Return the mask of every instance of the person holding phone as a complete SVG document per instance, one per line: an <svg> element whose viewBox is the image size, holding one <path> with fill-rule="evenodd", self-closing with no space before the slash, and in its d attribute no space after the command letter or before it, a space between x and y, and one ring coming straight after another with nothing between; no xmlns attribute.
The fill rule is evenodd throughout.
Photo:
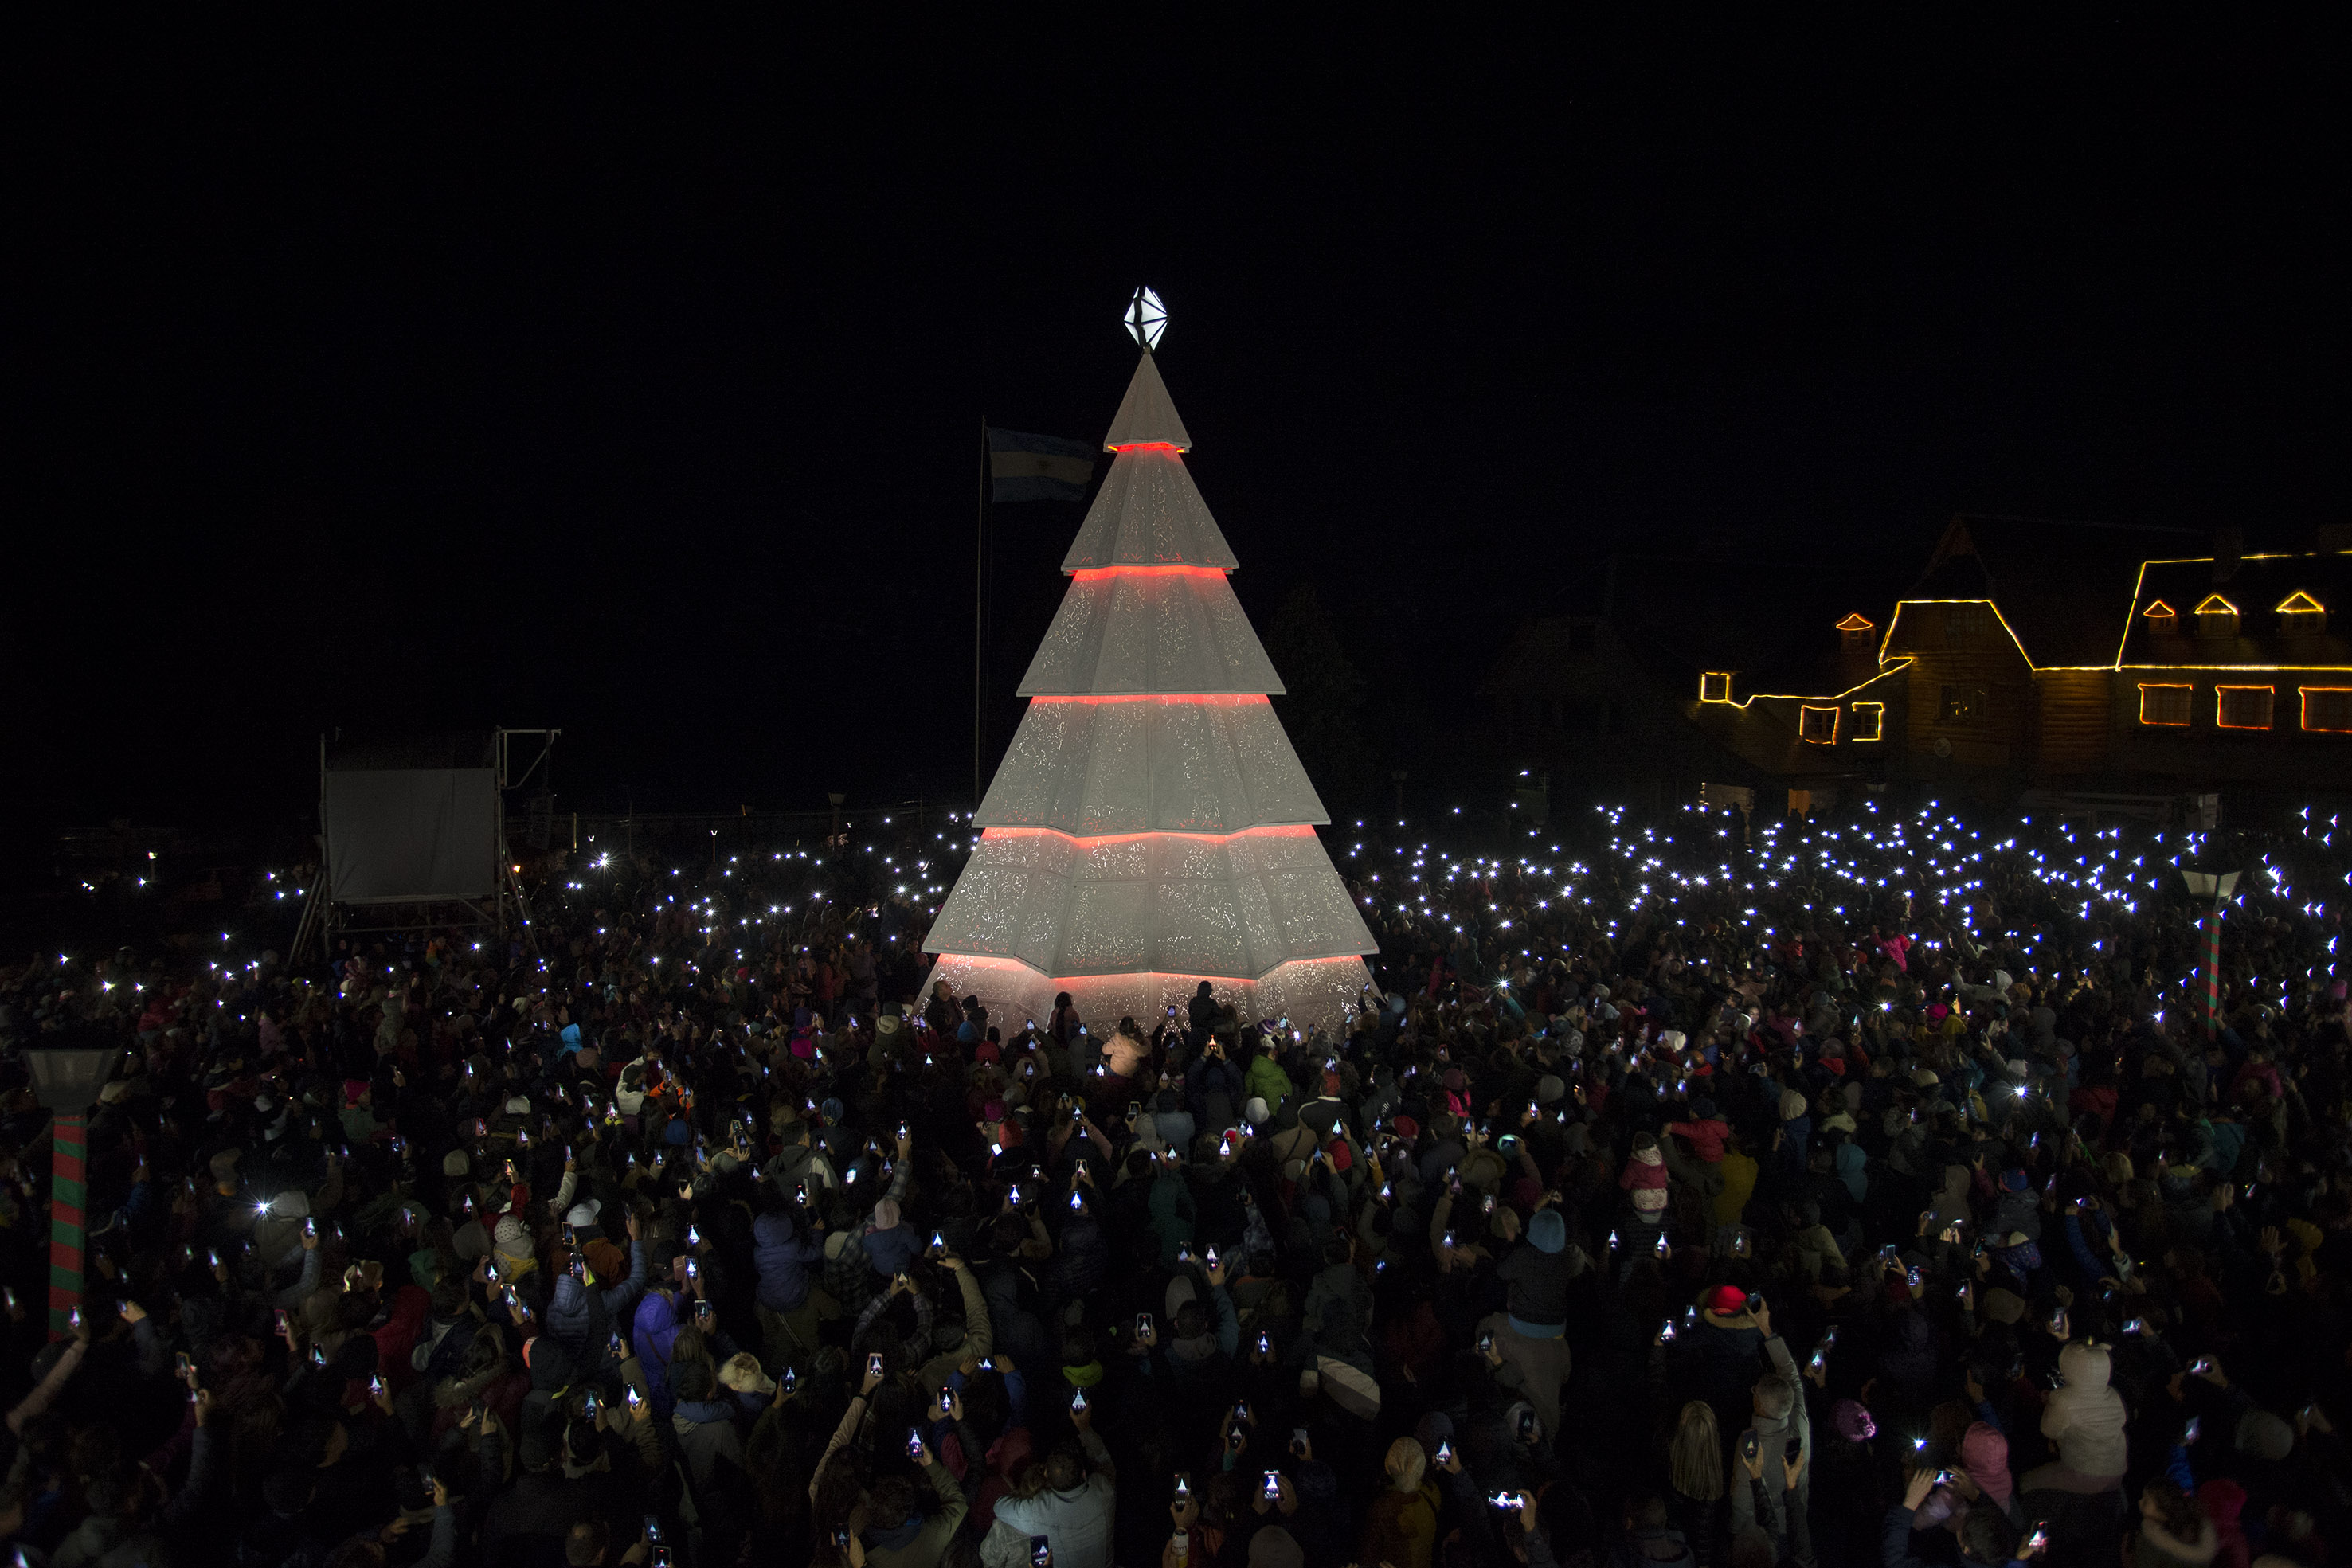
<svg viewBox="0 0 2352 1568"><path fill-rule="evenodd" d="M1032 1498L1003 1498L996 1503L996 1518L1024 1534L1047 1538L1055 1568L1110 1568L1117 1477L1109 1451L1094 1430L1095 1413L1091 1408L1071 1414L1078 1442L1056 1444L1045 1457L1044 1488Z"/></svg>
<svg viewBox="0 0 2352 1568"><path fill-rule="evenodd" d="M1417 1438L1409 1437L1394 1439L1383 1458L1384 1486L1367 1509L1356 1556L1360 1563L1388 1563L1398 1568L1431 1562L1441 1506L1439 1489L1431 1474L1427 1452Z"/></svg>
<svg viewBox="0 0 2352 1568"><path fill-rule="evenodd" d="M2099 1493L2116 1484L2125 1472L2127 1459L2126 1409L2119 1394L2109 1385L2112 1360L2106 1347L2074 1340L2060 1351L2056 1365L2061 1382L2044 1404L2039 1429L2057 1446L2057 1458L2027 1473L2018 1482L2021 1492L2058 1490L2086 1495Z"/></svg>
<svg viewBox="0 0 2352 1568"><path fill-rule="evenodd" d="M1996 1505L1981 1500L1962 1513L1957 1532L1959 1557L1966 1568L1998 1568L2038 1556L2042 1548L2032 1546L2032 1530L2020 1531ZM1903 1500L1890 1506L1885 1517L1881 1557L1885 1568L1928 1568L1927 1562L1911 1552L1909 1541L1921 1508L1937 1486L1937 1471L1924 1465L1910 1471Z"/></svg>

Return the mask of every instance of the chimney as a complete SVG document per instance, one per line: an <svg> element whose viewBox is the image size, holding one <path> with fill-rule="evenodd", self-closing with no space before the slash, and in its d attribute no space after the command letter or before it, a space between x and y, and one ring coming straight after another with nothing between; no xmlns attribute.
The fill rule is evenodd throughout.
<svg viewBox="0 0 2352 1568"><path fill-rule="evenodd" d="M2211 548L2211 579L2215 583L2226 582L2233 577L2241 563L2244 547L2242 528L2235 526L2219 528L2213 531Z"/></svg>

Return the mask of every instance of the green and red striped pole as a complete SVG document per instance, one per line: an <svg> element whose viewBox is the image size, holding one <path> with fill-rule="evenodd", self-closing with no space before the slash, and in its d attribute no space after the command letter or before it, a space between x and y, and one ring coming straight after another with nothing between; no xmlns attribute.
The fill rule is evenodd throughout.
<svg viewBox="0 0 2352 1568"><path fill-rule="evenodd" d="M2209 1039L2218 1033L2222 906L2218 897L2208 912L2204 924L2202 948L2202 1008L2205 1031Z"/></svg>
<svg viewBox="0 0 2352 1568"><path fill-rule="evenodd" d="M82 1298L85 1277L85 1212L87 1202L85 1122L82 1111L55 1114L51 1191L48 1326L51 1340L62 1339L69 1333L68 1316Z"/></svg>

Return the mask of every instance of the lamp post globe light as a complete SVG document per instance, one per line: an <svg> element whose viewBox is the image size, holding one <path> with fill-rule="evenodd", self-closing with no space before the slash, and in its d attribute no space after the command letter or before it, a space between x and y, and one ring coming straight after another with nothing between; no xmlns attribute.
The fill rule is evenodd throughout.
<svg viewBox="0 0 2352 1568"><path fill-rule="evenodd" d="M2234 892L2240 872L2212 873L2183 868L2181 873L2190 895L2208 901L2201 921L2202 928L2199 1009L2207 1036L2218 1033L2221 933L2223 909Z"/></svg>

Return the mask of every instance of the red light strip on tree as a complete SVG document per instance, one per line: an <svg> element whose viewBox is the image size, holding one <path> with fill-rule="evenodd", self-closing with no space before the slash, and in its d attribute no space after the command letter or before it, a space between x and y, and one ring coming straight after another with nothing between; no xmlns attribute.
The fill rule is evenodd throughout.
<svg viewBox="0 0 2352 1568"><path fill-rule="evenodd" d="M1173 705L1222 705L1235 706L1248 704L1269 705L1266 695L1252 694L1078 694L1075 695L1036 695L1028 699L1033 705L1070 703L1092 705L1104 704L1156 703Z"/></svg>
<svg viewBox="0 0 2352 1568"><path fill-rule="evenodd" d="M1076 580L1088 581L1129 576L1145 576L1223 578L1235 569L1186 564L1155 565L1119 563L1106 567L1078 569L1069 574Z"/></svg>
<svg viewBox="0 0 2352 1568"><path fill-rule="evenodd" d="M1103 835L1080 836L1044 827L984 827L982 835L983 839L1049 836L1059 838L1083 847L1149 839L1174 839L1210 843L1223 843L1244 838L1292 838L1315 836L1313 827L1307 824L1271 824L1222 833L1191 832L1179 830L1161 830Z"/></svg>

